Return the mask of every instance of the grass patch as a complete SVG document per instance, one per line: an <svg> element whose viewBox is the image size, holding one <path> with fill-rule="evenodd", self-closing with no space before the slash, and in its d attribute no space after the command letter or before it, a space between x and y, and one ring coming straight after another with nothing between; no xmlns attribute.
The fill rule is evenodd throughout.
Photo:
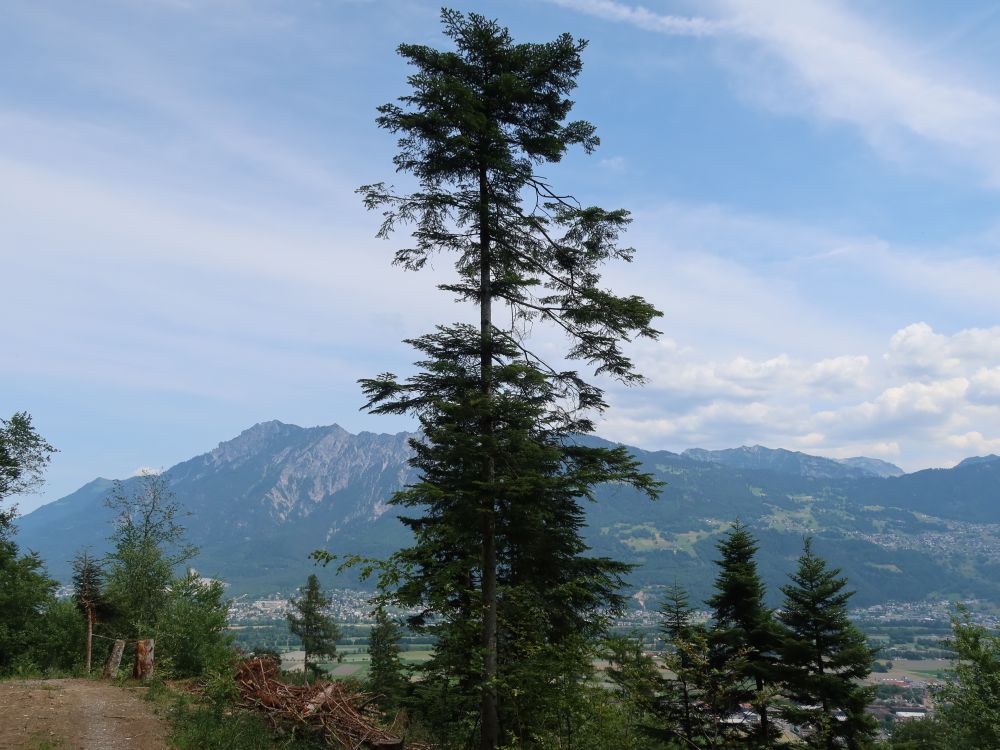
<svg viewBox="0 0 1000 750"><path fill-rule="evenodd" d="M317 750L326 746L320 742L307 737L291 734L278 736L260 716L231 706L216 706L189 693L172 689L159 682L152 682L145 697L157 705L158 712L166 718L171 728L170 741L172 747L178 750Z"/></svg>
<svg viewBox="0 0 1000 750"><path fill-rule="evenodd" d="M35 733L22 746L23 750L58 750L65 747L64 740L61 738L53 736L45 736L40 733Z"/></svg>
<svg viewBox="0 0 1000 750"><path fill-rule="evenodd" d="M897 565L893 564L881 564L869 562L865 563L866 566L874 569L883 570L893 573L901 573L903 572Z"/></svg>
<svg viewBox="0 0 1000 750"><path fill-rule="evenodd" d="M621 543L638 553L656 550L665 550L686 554L691 557L696 557L695 546L699 541L718 533L730 524L706 519L707 528L699 529L683 532L662 532L649 524L630 525L619 523L614 526L615 535Z"/></svg>

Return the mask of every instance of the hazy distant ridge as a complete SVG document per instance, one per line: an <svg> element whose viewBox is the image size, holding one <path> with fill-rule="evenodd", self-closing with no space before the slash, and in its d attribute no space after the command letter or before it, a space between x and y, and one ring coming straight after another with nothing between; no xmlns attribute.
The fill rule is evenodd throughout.
<svg viewBox="0 0 1000 750"><path fill-rule="evenodd" d="M965 461L953 469L904 474L893 465L865 457L840 461L792 451L755 446L716 451L693 449L680 453L631 449L647 470L666 483L662 498L653 503L625 487L600 487L597 502L587 504L588 542L595 552L637 564L632 580L641 585L686 581L698 595L710 585L717 535L736 517L750 524L761 541L761 566L772 593L782 584L806 534L815 535L817 548L843 567L859 591L857 602L963 592L1000 597L1000 543L991 524L1000 524L1000 463L995 456ZM291 590L313 569L306 555L318 546L339 553L385 556L406 543L409 535L386 500L410 478L408 434L352 434L336 425L306 428L274 421L258 424L211 451L170 468L165 474L180 503L190 512L185 521L193 541L202 547L197 569L230 581L233 591ZM102 505L112 482L102 478L19 519L19 543L40 553L54 574L65 580L73 553L84 545L101 554L110 528L110 512Z"/></svg>

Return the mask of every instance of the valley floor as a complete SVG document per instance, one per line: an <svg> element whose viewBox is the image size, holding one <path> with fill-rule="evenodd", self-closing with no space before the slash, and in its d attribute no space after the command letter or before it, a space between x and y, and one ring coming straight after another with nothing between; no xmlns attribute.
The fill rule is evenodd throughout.
<svg viewBox="0 0 1000 750"><path fill-rule="evenodd" d="M123 688L105 682L83 679L54 679L50 680L17 680L0 683L0 747L27 750L167 750L168 726L154 713L152 704L142 699L140 693L144 688Z"/></svg>

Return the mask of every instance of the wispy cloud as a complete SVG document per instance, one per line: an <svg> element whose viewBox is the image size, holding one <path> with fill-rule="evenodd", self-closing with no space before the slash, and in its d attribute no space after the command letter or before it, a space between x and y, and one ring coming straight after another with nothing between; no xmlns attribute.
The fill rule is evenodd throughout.
<svg viewBox="0 0 1000 750"><path fill-rule="evenodd" d="M1000 94L939 60L928 59L925 48L914 41L876 27L834 0L814 0L779 4L769 0L716 0L707 6L715 10L714 17L683 18L615 0L549 0L565 7L610 21L628 23L650 32L719 39L739 45L725 57L742 91L753 100L786 113L797 113L850 124L858 129L872 146L891 159L924 158L913 144L936 146L942 156L984 171L989 184L1000 188ZM747 43L761 54L746 54Z"/></svg>
<svg viewBox="0 0 1000 750"><path fill-rule="evenodd" d="M640 5L630 5L612 0L548 0L554 4L611 21L629 23L647 30L677 36L705 37L718 35L732 30L730 23L706 18L663 14L658 13Z"/></svg>

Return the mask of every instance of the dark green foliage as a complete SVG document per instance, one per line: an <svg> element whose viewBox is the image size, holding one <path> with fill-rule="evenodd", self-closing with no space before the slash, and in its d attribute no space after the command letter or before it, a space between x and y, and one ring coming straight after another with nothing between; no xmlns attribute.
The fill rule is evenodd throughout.
<svg viewBox="0 0 1000 750"><path fill-rule="evenodd" d="M51 454L57 450L41 437L33 427L31 416L26 412L16 412L8 419L0 418L0 501L12 495L28 492L40 485L43 480L42 472L49 463ZM13 519L12 510L6 511L8 520Z"/></svg>
<svg viewBox="0 0 1000 750"><path fill-rule="evenodd" d="M714 668L719 669L740 659L746 667L741 679L747 682L741 693L736 689L732 695L739 700L728 708L736 710L741 702L750 701L760 718L756 733L758 742L766 746L771 742L773 733L767 712L775 694L777 655L780 637L770 609L764 603L765 587L758 573L755 556L758 549L757 541L744 525L737 521L716 545L722 559L717 560L718 574L715 583L715 594L705 602L712 608L713 626L710 635Z"/></svg>
<svg viewBox="0 0 1000 750"><path fill-rule="evenodd" d="M661 697L660 693L663 682L654 660L644 652L641 637L619 637L608 640L604 657L608 664L605 674L618 694L617 698L622 707L623 733L625 738L634 742L643 737L656 733L657 711Z"/></svg>
<svg viewBox="0 0 1000 750"><path fill-rule="evenodd" d="M48 577L39 558L33 554L19 555L16 544L4 536L0 536L0 672L9 671L15 660L31 651L40 621L53 598L56 582Z"/></svg>
<svg viewBox="0 0 1000 750"><path fill-rule="evenodd" d="M41 616L34 626L29 653L29 662L48 675L61 675L77 671L83 663L83 652L86 636L85 624L73 602L68 600L61 600L53 597L46 605Z"/></svg>
<svg viewBox="0 0 1000 750"><path fill-rule="evenodd" d="M408 683L399 655L402 631L398 623L386 611L383 606L376 609L375 624L369 633L369 669L366 688L378 697L379 704L383 710L388 711L398 708L405 694Z"/></svg>
<svg viewBox="0 0 1000 750"><path fill-rule="evenodd" d="M115 527L111 537L115 549L108 555L108 574L107 597L115 611L114 629L117 637L134 638L155 638L160 619L166 608L170 584L176 567L195 556L197 549L184 542L184 529L177 520L181 512L164 476L146 472L139 477L138 483L128 490L118 481L106 503L117 515Z"/></svg>
<svg viewBox="0 0 1000 750"><path fill-rule="evenodd" d="M56 601L54 594L57 584L46 573L41 562L35 554L19 555L17 546L11 540L0 538L0 674L15 670L68 669L83 660L83 622L75 612L72 604Z"/></svg>
<svg viewBox="0 0 1000 750"><path fill-rule="evenodd" d="M760 730L751 722L732 722L733 718L741 715L738 705L746 699L746 676L749 670L747 648L723 657L713 648L711 633L705 626L693 625L680 637L672 643L672 649L665 659L665 666L675 674L677 681L686 684L691 704L690 720L693 739L688 740L684 721L670 721L670 712L665 713L661 731L657 735L679 747L692 748L728 748L752 746ZM677 696L666 692L665 699L677 701Z"/></svg>
<svg viewBox="0 0 1000 750"><path fill-rule="evenodd" d="M939 714L946 735L958 746L972 750L984 750L1000 747L1000 635L973 623L967 611L960 609L952 624L953 636L950 644L957 656L954 681L948 684L935 698L942 707Z"/></svg>
<svg viewBox="0 0 1000 750"><path fill-rule="evenodd" d="M954 736L954 727L942 720L932 717L928 717L920 720L896 723L893 729L891 739L884 747L893 750L956 750L960 748L973 747L962 744L962 740Z"/></svg>
<svg viewBox="0 0 1000 750"><path fill-rule="evenodd" d="M163 612L159 619L157 649L168 661L169 673L175 677L189 677L226 671L234 658L233 636L227 632L228 601L224 598L224 585L218 581L203 581L193 571L186 576L172 581ZM161 663L161 671L166 671Z"/></svg>
<svg viewBox="0 0 1000 750"><path fill-rule="evenodd" d="M300 597L291 601L294 612L287 614L289 631L300 638L305 655L305 675L308 683L310 673L317 675L321 674L316 657L326 657L330 659L336 658L336 642L340 637L339 629L330 615L323 611L331 604L331 599L322 593L318 578L315 574L310 574L305 587L300 588Z"/></svg>
<svg viewBox="0 0 1000 750"><path fill-rule="evenodd" d="M913 722L900 723L895 726L888 747L894 750L993 750L1000 746L1000 635L972 622L969 613L961 607L952 621L953 636L949 645L954 649L957 659L954 674L949 682L935 694L936 717Z"/></svg>
<svg viewBox="0 0 1000 750"><path fill-rule="evenodd" d="M44 670L69 670L81 660L82 625L71 603L57 601L54 595L57 584L46 572L40 557L34 553L22 554L13 539L16 507L0 509L0 675L16 671L26 673ZM33 428L30 415L18 411L9 420L0 418L0 501L11 495L31 491L43 481L42 473L54 449Z"/></svg>
<svg viewBox="0 0 1000 750"><path fill-rule="evenodd" d="M812 551L811 540L807 539L795 573L790 576L792 583L781 588L786 599L778 617L786 630L781 646L783 687L785 694L796 704L783 709L783 715L792 724L807 728L809 746L831 750L845 745L853 750L866 746L875 734L875 719L865 713L865 707L872 697L873 690L858 683L870 674L876 652L867 645L865 637L848 619L847 606L852 593L844 590L847 582L838 569L829 569L826 562Z"/></svg>
<svg viewBox="0 0 1000 750"><path fill-rule="evenodd" d="M578 500L587 498L598 481L623 481L652 492L654 486L622 449L590 448L572 443L564 421L548 412L554 384L535 368L518 361L506 347L497 347L510 360L494 368L494 412L503 428L494 432L492 445L499 459L496 468L497 527L500 641L497 685L505 728L523 738L555 724L567 689L589 674L593 648L588 644L602 631L605 618L622 606L616 590L627 567L607 559L587 557L580 533L584 517ZM419 518L406 518L419 544L396 555L394 573L403 577L392 596L403 606L422 606L445 619L414 618L410 627L438 635L436 651L423 670L443 683L476 684L481 596L476 584L481 569L477 517L481 484L477 473L468 469L481 463L483 450L475 432L482 401L470 397L476 386L476 334L459 328L441 331L446 341L428 336L413 343L435 357L421 362L426 371L408 384L397 384L391 394L409 408L418 396L429 404L420 413L424 441L414 441L415 463L425 481L397 494L394 503L425 510ZM448 696L453 724L475 706L466 688ZM431 708L437 715L444 709L440 696ZM396 405L392 403L377 407L385 412Z"/></svg>
<svg viewBox="0 0 1000 750"><path fill-rule="evenodd" d="M589 672L589 639L602 629L601 610L613 611L620 603L615 590L627 567L607 559L583 557L581 500L591 498L594 485L617 480L653 495L656 486L621 449L582 448L571 436L593 430L586 411L604 408L603 393L574 372L550 365L524 345L526 331L535 321L550 322L571 338L568 356L629 384L642 381L620 345L634 336L656 337L649 323L659 313L640 297L619 297L599 287L601 266L610 259L631 260L632 251L616 244L629 219L626 211L583 206L556 191L533 171L536 164L558 162L571 145L592 151L598 143L590 123L566 122L585 44L566 34L546 44L514 44L507 29L479 15L443 10L441 19L454 51L404 44L398 51L414 67L408 96L379 108L378 125L400 135L396 169L416 176L420 189L405 196L380 183L360 188L367 206L385 211L380 236L387 236L400 224L413 224L413 246L397 250L395 263L419 270L435 252L454 252L458 279L440 287L479 308L479 327L454 325L412 342L424 356L421 373L401 383L391 373L362 383L373 412L417 414L424 435L413 443L420 480L396 496L394 503L422 512L404 520L414 532L415 545L399 554L384 582L398 602L423 609L411 626L435 631L438 647L425 669L428 691L456 682L456 699L432 706L458 728L470 724L473 701L479 704L480 747L488 750L512 738L524 744L539 743L559 714L568 689ZM509 327L494 324L493 303L508 307Z"/></svg>
<svg viewBox="0 0 1000 750"><path fill-rule="evenodd" d="M662 695L658 697L656 711L661 723L667 727L666 731L657 734L665 739L680 735L687 744L693 744L696 738L706 734L702 714L702 703L699 699L696 685L699 680L692 681L692 652L696 632L700 630L692 621L693 609L690 604L688 594L683 587L675 583L666 591L660 609L663 619L660 630L670 652L668 656L673 677L663 680L666 684Z"/></svg>

